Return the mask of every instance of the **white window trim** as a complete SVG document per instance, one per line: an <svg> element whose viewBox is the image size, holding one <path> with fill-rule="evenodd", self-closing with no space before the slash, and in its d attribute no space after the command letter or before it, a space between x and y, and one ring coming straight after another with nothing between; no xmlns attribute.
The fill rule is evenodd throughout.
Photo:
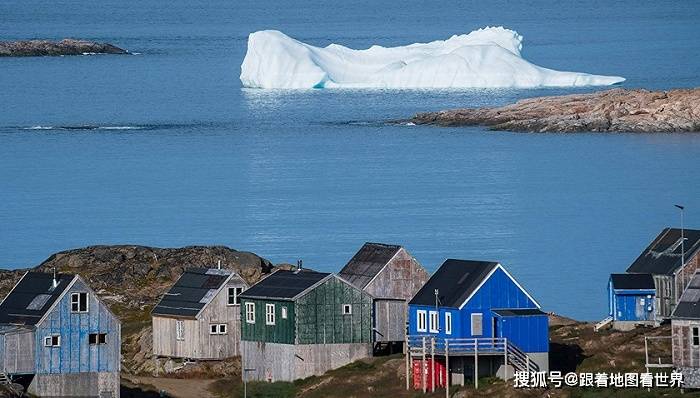
<svg viewBox="0 0 700 398"><path fill-rule="evenodd" d="M226 335L227 333L227 324L225 323L210 323L209 326L209 334L212 335Z"/></svg>
<svg viewBox="0 0 700 398"><path fill-rule="evenodd" d="M89 311L89 293L87 292L73 292L75 293L71 293L71 299L70 303L71 307L71 313L88 313ZM85 305L86 303L86 309L82 311L80 309L80 296L81 294L85 294L86 300ZM78 298L77 299L78 310L73 310L74 297Z"/></svg>
<svg viewBox="0 0 700 398"><path fill-rule="evenodd" d="M226 297L227 302L227 306L233 306L240 305L240 300L239 296L243 291L243 287L238 287L232 286L227 288L227 299ZM234 292L233 297L234 295L234 302L233 304L229 302L230 292L232 288Z"/></svg>
<svg viewBox="0 0 700 398"><path fill-rule="evenodd" d="M60 347L61 345L61 336L59 335L48 335L50 336L45 336L44 341L44 346L47 347ZM57 337L57 344L52 344L53 337Z"/></svg>
<svg viewBox="0 0 700 398"><path fill-rule="evenodd" d="M431 333L439 333L439 312L437 311L429 311L429 329Z"/></svg>
<svg viewBox="0 0 700 398"><path fill-rule="evenodd" d="M253 324L255 324L255 303L251 302L246 302L245 305L246 323Z"/></svg>
<svg viewBox="0 0 700 398"><path fill-rule="evenodd" d="M184 339L184 321L180 320L176 320L176 340L179 341L183 341Z"/></svg>
<svg viewBox="0 0 700 398"><path fill-rule="evenodd" d="M350 304L342 304L342 314L345 315L352 315L352 305ZM347 312L346 310L347 308Z"/></svg>
<svg viewBox="0 0 700 398"><path fill-rule="evenodd" d="M452 313L450 312L445 312L445 334L450 335L452 334Z"/></svg>
<svg viewBox="0 0 700 398"><path fill-rule="evenodd" d="M265 313L265 321L266 325L274 326L276 321L275 316L275 304L267 303L266 302Z"/></svg>
<svg viewBox="0 0 700 398"><path fill-rule="evenodd" d="M227 324L225 323L223 323L218 325L218 334L222 335L226 335L227 333Z"/></svg>
<svg viewBox="0 0 700 398"><path fill-rule="evenodd" d="M483 322L483 313L472 313L470 319L471 322L470 327L470 331L472 336L483 336L483 331L484 327ZM474 321L475 317L479 317L480 319L481 330L479 334L475 333L475 326L474 328L475 323Z"/></svg>
<svg viewBox="0 0 700 398"><path fill-rule="evenodd" d="M696 326L692 326L691 329L691 335L690 333L691 341L691 345L692 347L696 347L700 346L700 344L695 344L695 333L697 330L698 340L700 340L700 327Z"/></svg>
<svg viewBox="0 0 700 398"><path fill-rule="evenodd" d="M425 310L418 310L416 311L417 327L417 331L420 332L426 332L427 330L427 314Z"/></svg>
<svg viewBox="0 0 700 398"><path fill-rule="evenodd" d="M287 307L286 306L282 306L281 309L281 318L283 319L287 319L288 317Z"/></svg>

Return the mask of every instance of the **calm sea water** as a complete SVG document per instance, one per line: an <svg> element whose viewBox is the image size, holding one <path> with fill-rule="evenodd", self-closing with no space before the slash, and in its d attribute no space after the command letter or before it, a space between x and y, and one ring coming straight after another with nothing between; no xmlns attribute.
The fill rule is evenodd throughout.
<svg viewBox="0 0 700 398"><path fill-rule="evenodd" d="M397 45L440 39L488 25L504 25L525 35L524 57L538 64L557 69L626 76L624 87L668 88L700 86L700 4L695 2L579 1L558 2L454 1L339 2L217 1L13 1L0 2L0 40L75 37L112 42L139 55L0 59L0 267L32 267L56 251L93 244L131 243L164 246L220 244L255 252L276 262L304 260L306 266L336 272L365 240L404 244L431 272L447 257L499 260L550 310L587 320L606 315L605 287L609 272L622 272L663 226L679 224L674 202L687 205L687 225L700 227L700 135L518 134L486 131L479 128L441 128L392 125L384 122L423 111L462 106L497 105L532 96L594 90L350 91L262 91L241 89L238 78L249 32L273 27L316 46L337 43L359 48L374 44Z"/></svg>

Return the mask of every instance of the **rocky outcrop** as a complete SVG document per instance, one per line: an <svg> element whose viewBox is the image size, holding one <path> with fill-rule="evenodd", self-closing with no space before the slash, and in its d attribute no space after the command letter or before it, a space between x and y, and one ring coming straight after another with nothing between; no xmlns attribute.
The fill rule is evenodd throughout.
<svg viewBox="0 0 700 398"><path fill-rule="evenodd" d="M492 108L459 109L417 114L411 121L417 124L433 124L443 126L486 126L494 130L500 130L530 132L632 132L646 133L669 132L700 132L700 88L662 91L614 89L590 94L580 94L534 98L522 100L507 106Z"/></svg>
<svg viewBox="0 0 700 398"><path fill-rule="evenodd" d="M71 39L64 39L60 41L37 40L15 41L0 41L0 57L50 56L73 55L92 54L128 54L128 51L120 48L108 43L100 43L91 41Z"/></svg>

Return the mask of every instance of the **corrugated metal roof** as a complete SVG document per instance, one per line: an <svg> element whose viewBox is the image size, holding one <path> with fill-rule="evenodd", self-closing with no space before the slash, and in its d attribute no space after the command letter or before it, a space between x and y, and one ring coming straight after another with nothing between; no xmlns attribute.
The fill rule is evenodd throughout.
<svg viewBox="0 0 700 398"><path fill-rule="evenodd" d="M367 242L360 249L343 268L338 275L358 288L362 289L379 273L401 248L402 246Z"/></svg>
<svg viewBox="0 0 700 398"><path fill-rule="evenodd" d="M291 299L320 281L331 274L307 270L293 271L279 270L263 279L242 293L241 298L268 298Z"/></svg>
<svg viewBox="0 0 700 398"><path fill-rule="evenodd" d="M205 305L209 303L214 296L216 292L222 286L232 273L232 271L223 269L191 268L187 268L174 285L164 295L161 300L153 309L152 314L158 315L190 317L195 317Z"/></svg>
<svg viewBox="0 0 700 398"><path fill-rule="evenodd" d="M76 276L73 274L57 274L56 278L58 282L57 286L53 288L53 274L40 272L27 272L5 299L0 306L0 324L36 325L49 309L52 305L62 294L67 287Z"/></svg>
<svg viewBox="0 0 700 398"><path fill-rule="evenodd" d="M682 250L681 241L681 230L676 228L665 228L638 257L630 266L627 270L628 273L648 273L658 275L672 275L674 271L681 266L681 254ZM700 249L700 230L684 229L685 245L685 258L688 259L696 252Z"/></svg>
<svg viewBox="0 0 700 398"><path fill-rule="evenodd" d="M516 316L525 316L542 315L546 315L544 312L536 308L530 309L495 309L491 311L498 315L503 317Z"/></svg>
<svg viewBox="0 0 700 398"><path fill-rule="evenodd" d="M655 285L653 277L651 274L611 274L612 285L614 289L631 290L651 290L655 289Z"/></svg>
<svg viewBox="0 0 700 398"><path fill-rule="evenodd" d="M681 296L679 302L673 312L672 317L675 318L681 318L700 319L700 273L696 273L692 278L689 285Z"/></svg>
<svg viewBox="0 0 700 398"><path fill-rule="evenodd" d="M458 307L466 300L482 281L499 263L493 262L465 260L447 259L440 267L430 278L412 299L409 304L425 305L435 305L435 290L438 289L438 297L441 306L454 307Z"/></svg>

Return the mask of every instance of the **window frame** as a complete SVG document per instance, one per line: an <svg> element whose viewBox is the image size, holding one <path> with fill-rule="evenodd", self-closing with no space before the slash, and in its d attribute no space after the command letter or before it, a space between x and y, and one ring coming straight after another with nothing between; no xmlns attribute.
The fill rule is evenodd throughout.
<svg viewBox="0 0 700 398"><path fill-rule="evenodd" d="M89 336L89 345L94 346L99 345L103 345L107 344L107 334L105 333L101 333L97 332L99 333L90 333ZM94 335L95 341L93 342L91 341L93 337Z"/></svg>
<svg viewBox="0 0 700 398"><path fill-rule="evenodd" d="M283 319L287 319L288 317L288 311L286 306L281 306L281 318Z"/></svg>
<svg viewBox="0 0 700 398"><path fill-rule="evenodd" d="M245 307L245 319L246 323L251 324L255 324L255 303L253 302L246 302L244 303Z"/></svg>
<svg viewBox="0 0 700 398"><path fill-rule="evenodd" d="M210 328L209 333L211 335L215 335L219 334L218 331L218 324L212 323L209 324Z"/></svg>
<svg viewBox="0 0 700 398"><path fill-rule="evenodd" d="M445 313L445 334L450 335L452 334L452 313L448 311L446 312Z"/></svg>
<svg viewBox="0 0 700 398"><path fill-rule="evenodd" d="M61 335L49 335L44 337L44 347L48 347L51 348L56 347L60 347L61 345ZM54 338L56 339L56 343L54 345Z"/></svg>
<svg viewBox="0 0 700 398"><path fill-rule="evenodd" d="M218 324L218 334L221 335L227 335L227 324L225 323L220 323L222 324Z"/></svg>
<svg viewBox="0 0 700 398"><path fill-rule="evenodd" d="M184 334L185 336L184 327L184 321L182 320L176 320L176 328L175 326L176 332L176 341L184 341L185 339Z"/></svg>
<svg viewBox="0 0 700 398"><path fill-rule="evenodd" d="M276 307L274 303L266 303L265 308L265 324L269 326L274 326L276 323Z"/></svg>
<svg viewBox="0 0 700 398"><path fill-rule="evenodd" d="M692 326L691 331L691 346L696 347L700 346L700 326Z"/></svg>
<svg viewBox="0 0 700 398"><path fill-rule="evenodd" d="M345 315L352 315L352 304L342 304L342 314ZM346 310L347 308L347 312Z"/></svg>
<svg viewBox="0 0 700 398"><path fill-rule="evenodd" d="M428 314L428 326L430 333L439 333L440 329L439 316L439 312L437 311L431 310Z"/></svg>
<svg viewBox="0 0 700 398"><path fill-rule="evenodd" d="M417 310L416 313L417 327L417 331L420 332L427 332L427 314L426 310Z"/></svg>
<svg viewBox="0 0 700 398"><path fill-rule="evenodd" d="M471 336L483 336L484 334L483 319L483 313L471 313L470 316L470 328ZM479 320L479 325L480 329L479 329L477 334L477 332L475 332L475 319L478 318Z"/></svg>
<svg viewBox="0 0 700 398"><path fill-rule="evenodd" d="M240 300L240 296L243 291L243 287L229 286L227 289L227 306L232 306L239 305L241 304ZM231 303L231 298L233 298L233 303ZM233 291L233 297L231 294L232 289Z"/></svg>
<svg viewBox="0 0 700 398"><path fill-rule="evenodd" d="M89 292L72 292L70 298L71 313L89 313ZM85 298L85 309L81 311L81 298L83 294ZM73 308L77 305L77 309Z"/></svg>
<svg viewBox="0 0 700 398"><path fill-rule="evenodd" d="M212 335L226 335L227 333L227 323L210 323L209 325L210 327L209 334Z"/></svg>

